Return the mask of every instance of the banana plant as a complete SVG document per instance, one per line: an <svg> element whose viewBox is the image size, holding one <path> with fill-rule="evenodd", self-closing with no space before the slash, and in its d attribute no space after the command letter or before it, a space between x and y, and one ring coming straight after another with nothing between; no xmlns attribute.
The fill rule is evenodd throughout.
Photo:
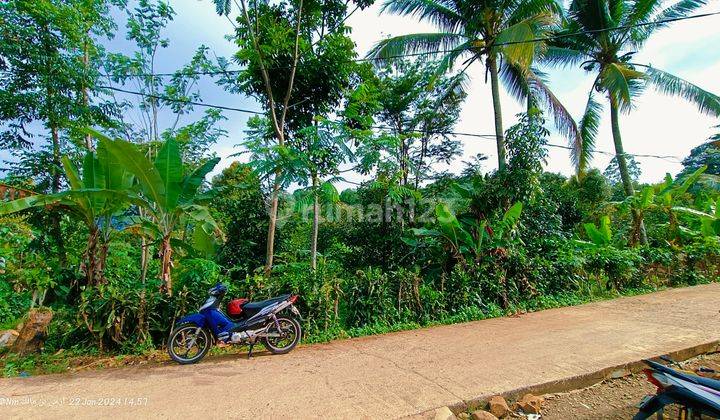
<svg viewBox="0 0 720 420"><path fill-rule="evenodd" d="M686 207L673 207L673 211L689 215L698 218L701 224L700 233L705 237L720 237L720 197L708 200L703 211Z"/></svg>
<svg viewBox="0 0 720 420"><path fill-rule="evenodd" d="M669 221L669 235L672 241L678 238L679 230L679 224L674 210L673 209L676 205L677 201L684 197L688 190L700 179L708 166L703 166L688 176L681 182L674 181L670 174L666 174L664 182L651 186L645 186L642 190L627 198L622 202L615 204L629 209L633 218L633 222L631 234L631 244L636 244L640 241L646 243L644 227L644 219L647 212L655 209L659 209L668 215Z"/></svg>
<svg viewBox="0 0 720 420"><path fill-rule="evenodd" d="M128 193L132 183L132 176L120 163L120 159L101 144L95 152L89 151L84 157L81 176L74 164L66 157L62 157L62 163L70 189L59 193L44 195L34 195L0 205L0 215L17 212L33 207L57 206L84 223L89 231L81 269L86 274L86 285L97 285L105 282L104 272L108 251L108 247L115 229L113 227L113 218L119 216L132 202L137 202L137 198Z"/></svg>
<svg viewBox="0 0 720 420"><path fill-rule="evenodd" d="M436 206L435 211L437 222L437 229L416 228L411 230L416 236L426 238L434 238L440 241L451 253L454 258L464 261L471 259L478 262L487 253L505 254L518 224L522 209L522 202L517 202L506 211L501 219L491 227L487 220L478 220L474 218L458 218L446 203L441 203ZM411 240L405 241L411 245L415 243Z"/></svg>
<svg viewBox="0 0 720 420"><path fill-rule="evenodd" d="M174 139L168 139L162 146L154 161L149 160L134 144L120 139L113 140L99 133L95 133L104 147L119 160L127 171L135 176L141 192L134 202L144 209L146 216L137 220L136 228L156 238L159 243L159 255L161 262L160 278L162 282L162 287L168 295L172 295L172 283L171 276L173 244L179 244L173 234L188 224L193 226L193 239L206 249L211 241L224 239L223 234L204 203L211 197L198 191L207 174L219 163L219 158L211 159L190 173L185 173L178 144Z"/></svg>
<svg viewBox="0 0 720 420"><path fill-rule="evenodd" d="M706 165L699 168L694 172L688 176L680 183L675 181L670 174L666 174L664 182L655 187L657 192L655 202L655 206L668 215L669 225L669 236L673 242L679 238L680 227L676 212L674 209L681 198L686 195L689 189L702 178L704 173L707 169Z"/></svg>
<svg viewBox="0 0 720 420"><path fill-rule="evenodd" d="M576 240L575 242L580 245L598 248L609 246L612 244L612 237L611 222L609 216L603 216L598 227L593 223L585 223L583 226L588 237L589 241Z"/></svg>
<svg viewBox="0 0 720 420"><path fill-rule="evenodd" d="M645 186L642 190L627 197L621 202L616 202L612 204L622 208L628 209L632 218L632 223L629 243L633 246L639 243L647 244L647 236L644 223L645 214L654 207L655 193L653 186Z"/></svg>

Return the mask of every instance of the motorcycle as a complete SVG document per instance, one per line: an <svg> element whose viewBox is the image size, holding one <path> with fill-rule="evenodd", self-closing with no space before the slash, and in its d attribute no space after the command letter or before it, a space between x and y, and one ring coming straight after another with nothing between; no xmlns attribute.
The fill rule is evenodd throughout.
<svg viewBox="0 0 720 420"><path fill-rule="evenodd" d="M720 381L689 373L684 371L676 370L662 364L648 360L643 361L650 367L644 370L649 382L657 387L657 394L646 397L639 405L639 411L632 420L643 420L649 418L657 412L660 419L665 406L673 404L680 406L680 419L699 419L705 416L713 418L720 418ZM669 358L660 357L667 362L676 363ZM704 371L712 373L712 369L700 368Z"/></svg>
<svg viewBox="0 0 720 420"><path fill-rule="evenodd" d="M228 288L219 283L208 291L209 297L196 313L184 316L177 321L173 330L170 334L167 345L169 355L175 361L181 364L191 364L202 360L214 343L225 345L249 345L248 359L252 355L253 347L258 341L273 354L284 354L289 352L299 343L302 333L301 326L297 319L301 318L300 313L294 305L299 296L288 294L262 301L250 302L246 299L234 299L229 302L225 313L219 308Z"/></svg>

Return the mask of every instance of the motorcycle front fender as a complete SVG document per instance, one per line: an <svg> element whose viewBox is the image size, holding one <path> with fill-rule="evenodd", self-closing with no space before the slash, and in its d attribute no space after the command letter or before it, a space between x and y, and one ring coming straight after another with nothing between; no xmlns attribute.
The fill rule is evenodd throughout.
<svg viewBox="0 0 720 420"><path fill-rule="evenodd" d="M206 320L205 316L199 313L195 313L193 314L187 315L183 317L176 321L176 325L185 324L194 324L201 328L205 328Z"/></svg>
<svg viewBox="0 0 720 420"><path fill-rule="evenodd" d="M644 420L648 419L667 405L671 404L676 402L673 397L666 392L662 392L659 394L655 395L650 398L646 400L638 407L639 411L633 418L633 420Z"/></svg>

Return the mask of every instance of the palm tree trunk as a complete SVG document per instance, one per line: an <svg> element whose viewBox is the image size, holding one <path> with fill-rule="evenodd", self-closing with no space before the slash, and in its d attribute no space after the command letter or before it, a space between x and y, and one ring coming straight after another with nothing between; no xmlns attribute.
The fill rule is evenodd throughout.
<svg viewBox="0 0 720 420"><path fill-rule="evenodd" d="M527 111L528 115L531 111L531 110L537 107L537 103L535 98L533 94L529 92L528 91L527 102Z"/></svg>
<svg viewBox="0 0 720 420"><path fill-rule="evenodd" d="M311 251L311 269L316 271L317 265L317 245L318 241L319 219L319 200L317 190L316 191L318 182L317 176L313 174L313 182L312 180L313 188L314 201L313 208L313 226L312 230Z"/></svg>
<svg viewBox="0 0 720 420"><path fill-rule="evenodd" d="M264 269L264 273L266 277L270 276L272 270L274 257L274 243L277 220L278 205L280 186L276 179L273 188L271 201L267 239L266 256L266 264Z"/></svg>
<svg viewBox="0 0 720 420"><path fill-rule="evenodd" d="M610 96L610 101L611 117L612 131L617 160L622 182L626 196L632 196L635 192L629 172L628 168L627 161L622 142L619 124L619 110L617 101L611 93Z"/></svg>
<svg viewBox="0 0 720 420"><path fill-rule="evenodd" d="M629 173L626 156L622 142L619 124L619 107L616 99L612 93L609 93L612 131L616 154L616 158L626 196L631 196L635 193L633 184ZM631 242L637 243L638 238L643 245L647 244L647 237L642 216L639 211L633 209L633 220L636 228Z"/></svg>
<svg viewBox="0 0 720 420"><path fill-rule="evenodd" d="M499 171L504 171L506 167L506 157L505 144L500 97L497 58L494 56L490 56L487 61L487 65L490 71L492 96L494 112L495 127L498 159L498 167Z"/></svg>

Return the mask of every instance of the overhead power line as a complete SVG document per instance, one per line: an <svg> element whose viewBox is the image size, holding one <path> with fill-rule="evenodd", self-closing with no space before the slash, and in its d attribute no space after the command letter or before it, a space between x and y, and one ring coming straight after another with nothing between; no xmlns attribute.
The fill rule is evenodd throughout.
<svg viewBox="0 0 720 420"><path fill-rule="evenodd" d="M621 26L610 28L580 31L569 33L562 33L543 37L520 41L510 41L494 43L493 46L504 46L545 42L560 39L571 38L580 35L593 34L618 31L641 27L662 25L679 21L690 20L720 15L720 12L710 12L691 16L681 17ZM194 75L203 76L208 76L234 74L244 71L242 69L227 69L223 70L201 71L184 71L180 70L172 73L124 73L102 74L107 77L170 77L178 75L185 75L190 76ZM448 49L446 50L430 51L400 54L382 58L371 57L358 58L344 61L348 63L359 62L387 61L398 58L414 57L430 55L436 55L458 51L455 49ZM272 66L267 68L274 70L290 69L294 66ZM308 63L297 63L296 68L315 65ZM471 50L472 46L464 49Z"/></svg>
<svg viewBox="0 0 720 420"><path fill-rule="evenodd" d="M449 131L447 132L425 132L431 134L436 134L456 136L480 138L486 140L495 140L496 136L495 134L484 134L461 132L453 132ZM669 161L673 160L681 164L681 159L676 156L667 155L635 154L625 152L624 155L642 158L654 158ZM559 148L567 150L574 150L570 146L551 143L546 143L545 146L555 148ZM592 152L615 157L616 153L597 149L593 149ZM371 127L374 128L385 129L390 130L390 127ZM419 130L411 130L415 132L423 132Z"/></svg>
<svg viewBox="0 0 720 420"><path fill-rule="evenodd" d="M260 115L265 115L265 112L205 103L166 97L161 95L155 95L108 86L99 86L100 88L112 90L128 94L138 95L171 102L182 103L217 109ZM485 140L495 140L496 134L487 134L447 131L434 131L408 130L413 132L442 135L481 138ZM630 156L644 158L654 158L669 161L672 159L681 164L681 159L676 156L667 156L644 154L640 154L624 153L625 156ZM558 144L546 143L547 147L559 148L572 151L572 147ZM600 150L594 150L592 152L615 157L617 153ZM369 128L389 131L393 128L382 126L372 126Z"/></svg>
<svg viewBox="0 0 720 420"><path fill-rule="evenodd" d="M165 96L133 91L110 86L97 86L101 89L107 89L124 93L129 94L147 97L160 100L171 102L188 104L191 105L218 109L259 115L264 115L264 112L226 106L209 104L195 101L173 98Z"/></svg>

